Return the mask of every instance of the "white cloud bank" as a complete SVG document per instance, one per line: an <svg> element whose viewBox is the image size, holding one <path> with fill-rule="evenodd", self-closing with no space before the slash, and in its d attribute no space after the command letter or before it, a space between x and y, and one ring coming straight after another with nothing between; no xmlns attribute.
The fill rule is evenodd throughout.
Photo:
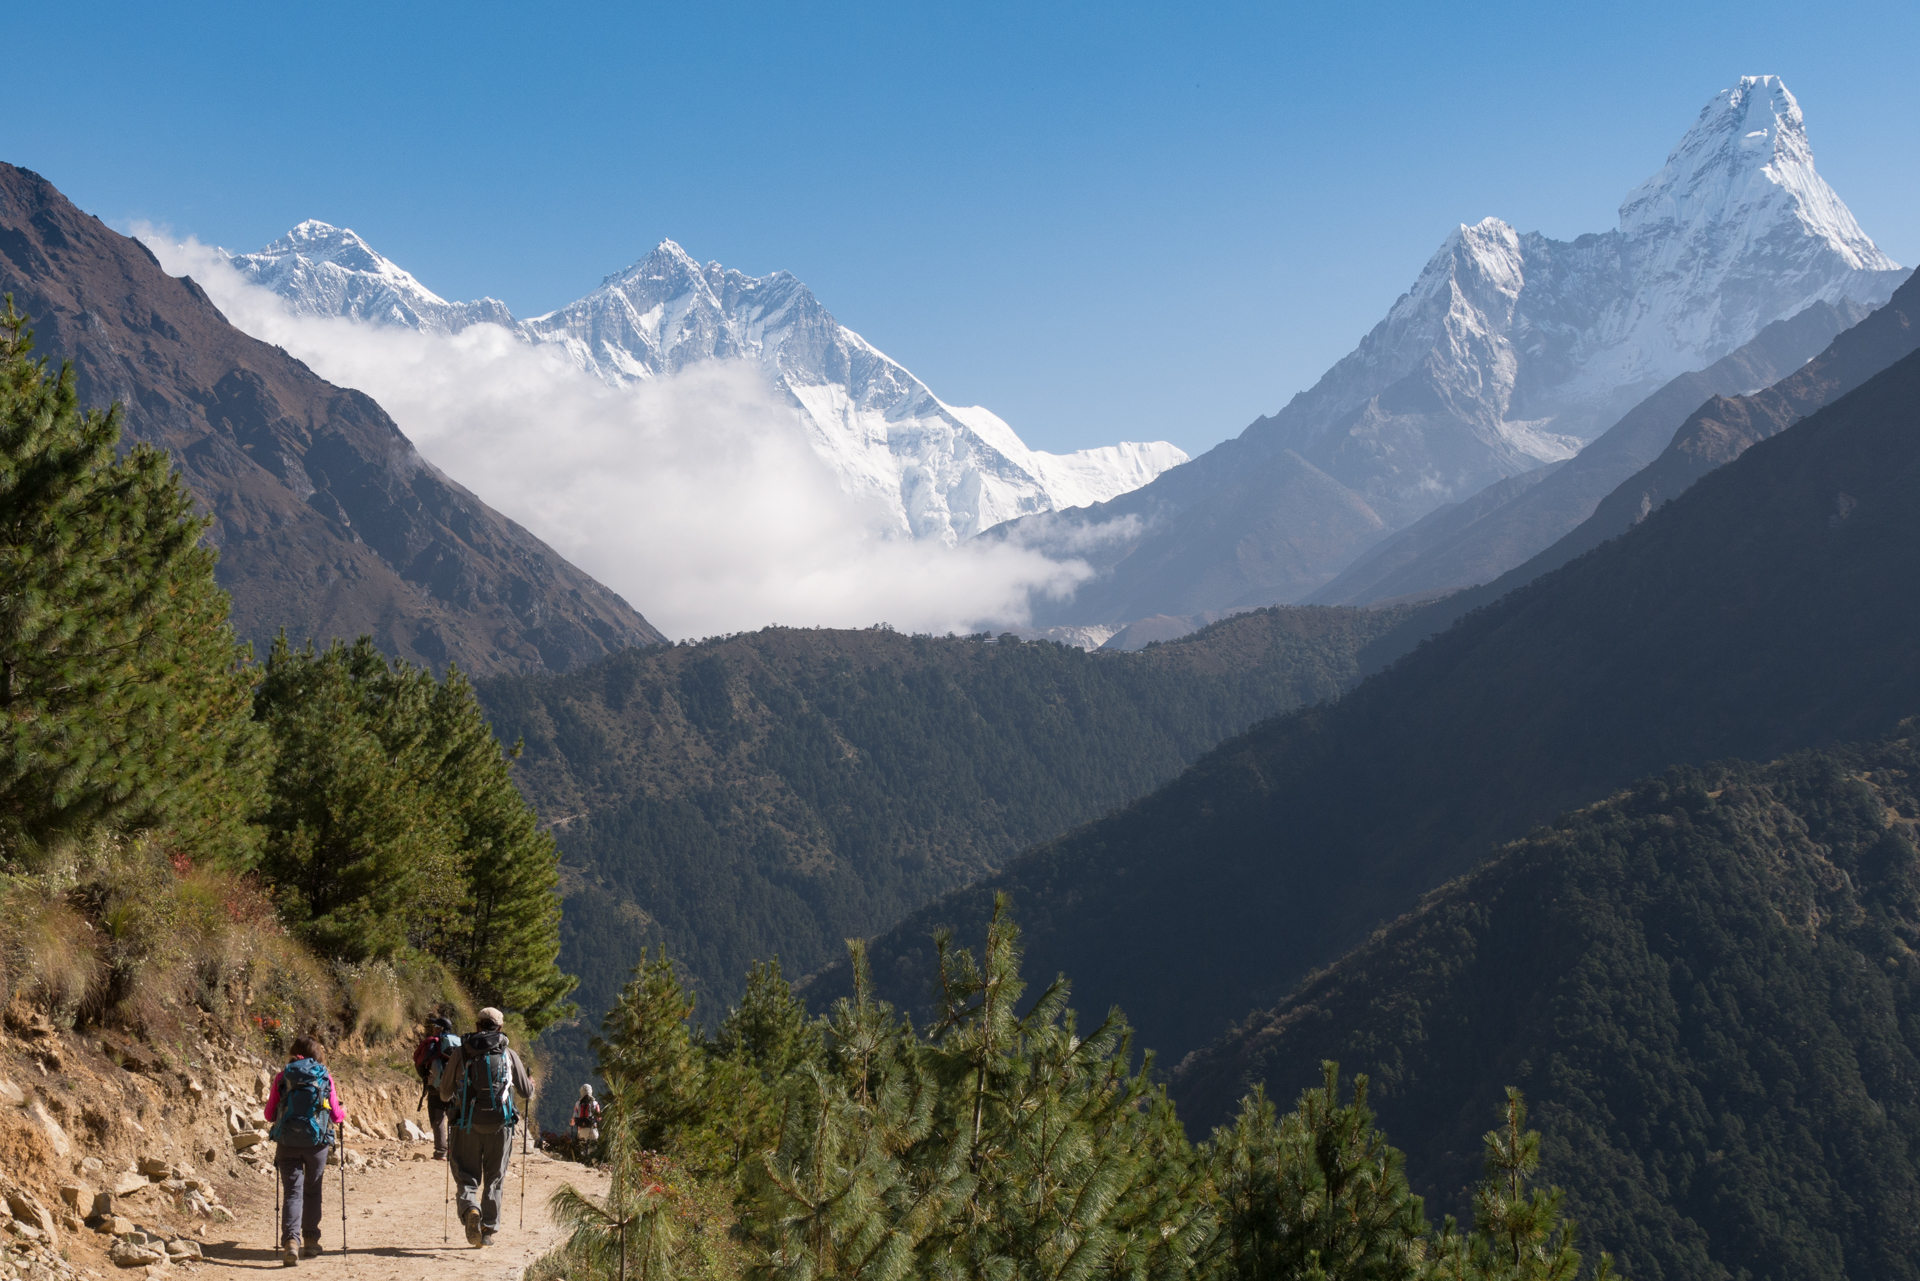
<svg viewBox="0 0 1920 1281"><path fill-rule="evenodd" d="M950 547L882 536L883 514L861 510L808 445L794 414L749 363L715 361L618 391L581 372L553 348L530 347L497 326L479 325L451 337L289 313L272 291L243 280L212 248L140 226L135 233L173 274L191 274L238 328L282 347L330 381L367 392L391 415L427 460L623 596L669 636L690 637L753 629L771 623L857 627L883 621L908 631L965 631L1027 622L1030 590L1062 596L1090 576L1084 561L1050 559L1038 550L994 539Z"/></svg>

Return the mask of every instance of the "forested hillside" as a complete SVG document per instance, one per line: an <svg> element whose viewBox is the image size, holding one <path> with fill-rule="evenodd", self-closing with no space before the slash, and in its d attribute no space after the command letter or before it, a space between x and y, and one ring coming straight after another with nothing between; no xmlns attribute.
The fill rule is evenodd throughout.
<svg viewBox="0 0 1920 1281"><path fill-rule="evenodd" d="M790 973L806 973L839 953L844 938L873 933L941 892L985 874L1018 849L1066 830L1153 789L1211 746L1262 717L1337 696L1354 681L1359 650L1393 621L1392 613L1302 607L1256 611L1138 654L1089 653L1050 643L902 635L885 629L850 631L775 629L697 644L630 651L563 678L494 678L477 688L502 741L525 740L516 777L558 835L567 867L563 965L581 976L582 1024L549 1037L567 1071L588 1068L585 1041L645 948L665 943L700 997L702 1017L718 1020L752 961L778 956Z"/></svg>
<svg viewBox="0 0 1920 1281"><path fill-rule="evenodd" d="M979 938L995 891L1010 892L1037 972L1075 974L1086 1006L1122 1005L1147 1043L1172 1061L1212 1039L1231 1021L1280 1000L1311 968L1328 963L1434 888L1556 812L1597 799L1647 771L1735 755L1764 759L1823 742L1875 737L1920 707L1920 603L1903 586L1920 580L1920 355L1914 355L1705 478L1622 537L1461 622L1335 704L1272 720L1223 746L1151 797L1013 861L993 877L920 910L871 944L875 976L887 996L921 1010L932 976L932 930L951 924L967 942ZM846 990L843 969L826 974L808 992L816 1004Z"/></svg>
<svg viewBox="0 0 1920 1281"><path fill-rule="evenodd" d="M1282 1099L1315 1080L1326 1057L1371 1075L1371 1099L1432 1212L1466 1212L1466 1188L1480 1176L1479 1138L1504 1081L1524 1087L1544 1135L1542 1177L1569 1190L1572 1213L1635 1281L1756 1277L1920 1276L1920 1176L1910 1156L1920 1137L1920 868L1914 841L1920 754L1903 738L1866 748L1797 755L1768 766L1738 764L1672 770L1518 841L1491 864L1429 896L1419 909L1181 1068L1173 1087L1189 1127L1225 1120L1251 1083Z"/></svg>

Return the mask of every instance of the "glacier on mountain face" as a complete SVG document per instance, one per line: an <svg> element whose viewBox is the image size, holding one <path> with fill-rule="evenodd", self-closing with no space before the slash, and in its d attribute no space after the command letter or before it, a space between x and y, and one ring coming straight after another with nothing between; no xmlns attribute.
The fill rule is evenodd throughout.
<svg viewBox="0 0 1920 1281"><path fill-rule="evenodd" d="M1314 386L1244 435L1267 453L1291 449L1357 493L1394 529L1502 478L1569 457L1659 386L1680 373L1708 366L1777 321L1817 301L1883 304L1906 274L1875 246L1831 187L1816 173L1800 107L1777 76L1748 76L1710 101L1659 171L1626 196L1614 230L1560 242L1490 217L1455 229L1383 320Z"/></svg>
<svg viewBox="0 0 1920 1281"><path fill-rule="evenodd" d="M295 312L450 333L483 321L506 326L528 342L554 346L580 368L615 386L628 385L716 358L752 362L789 399L812 447L828 462L844 489L879 512L891 533L954 544L1012 518L1111 500L1188 459L1170 442L1129 442L1062 455L1029 449L1007 423L983 407L949 407L903 367L833 318L804 284L785 271L757 278L711 263L702 266L670 239L575 303L519 323L496 300L449 304L350 232L310 220L259 253L229 256L243 276L278 293Z"/></svg>

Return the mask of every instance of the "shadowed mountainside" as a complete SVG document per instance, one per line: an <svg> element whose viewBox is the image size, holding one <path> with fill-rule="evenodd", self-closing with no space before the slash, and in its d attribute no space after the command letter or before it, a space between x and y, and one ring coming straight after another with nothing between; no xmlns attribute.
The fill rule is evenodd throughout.
<svg viewBox="0 0 1920 1281"><path fill-rule="evenodd" d="M981 936L994 891L1010 892L1036 973L1071 973L1083 1009L1122 1005L1146 1045L1174 1061L1253 1008L1267 1007L1433 887L1479 863L1493 844L1654 769L1736 755L1762 759L1823 742L1874 737L1920 706L1920 603L1902 586L1920 579L1920 355L1914 355L1701 481L1617 540L1465 619L1336 703L1269 720L1220 747L1162 790L1066 837L1020 855L994 876L918 910L870 945L881 994L918 1010L930 986L934 928L950 924L970 946ZM840 964L814 979L807 998L818 1006L846 989Z"/></svg>
<svg viewBox="0 0 1920 1281"><path fill-rule="evenodd" d="M1920 1140L1920 861L1914 842L1920 755L1901 739L1861 749L1801 754L1773 764L1676 769L1527 836L1486 867L1433 893L1413 912L1181 1067L1172 1086L1190 1128L1226 1121L1252 1083L1283 1099L1317 1079L1324 1058L1371 1077L1370 1099L1434 1213L1469 1214L1485 1119L1507 1082L1524 1087L1543 1138L1542 1179L1568 1189L1573 1217L1631 1278L1920 1277L1919 1179L1908 1154Z"/></svg>

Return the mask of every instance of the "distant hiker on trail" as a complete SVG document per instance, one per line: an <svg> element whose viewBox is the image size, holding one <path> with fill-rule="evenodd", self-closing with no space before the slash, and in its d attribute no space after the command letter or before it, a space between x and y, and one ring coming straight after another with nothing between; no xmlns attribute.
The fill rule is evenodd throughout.
<svg viewBox="0 0 1920 1281"><path fill-rule="evenodd" d="M463 1039L446 1060L438 1081L438 1097L452 1105L448 1159L457 1187L460 1215L470 1246L490 1245L497 1227L518 1114L511 1096L516 1093L529 1104L534 1090L520 1056L508 1046L507 1038L501 1031L503 1013L491 1007L479 1011L476 1031Z"/></svg>
<svg viewBox="0 0 1920 1281"><path fill-rule="evenodd" d="M581 1086L580 1097L572 1116L574 1158L583 1161L599 1139L599 1125L603 1109L594 1096L592 1084L586 1083Z"/></svg>
<svg viewBox="0 0 1920 1281"><path fill-rule="evenodd" d="M323 1188L334 1126L344 1121L346 1114L334 1083L321 1058L321 1046L312 1035L294 1039L290 1063L274 1078L263 1116L271 1123L270 1136L276 1143L275 1163L281 1184L284 1209L280 1222L282 1266L297 1266L300 1257L319 1256ZM295 1224L304 1240L304 1250L296 1254Z"/></svg>
<svg viewBox="0 0 1920 1281"><path fill-rule="evenodd" d="M440 1097L437 1087L437 1079L447 1059L460 1044L460 1037L454 1033L452 1021L440 1015L427 1019L425 1034L414 1050L413 1061L422 1083L422 1094L427 1110L434 1143L433 1160L445 1159L448 1147L448 1103Z"/></svg>

